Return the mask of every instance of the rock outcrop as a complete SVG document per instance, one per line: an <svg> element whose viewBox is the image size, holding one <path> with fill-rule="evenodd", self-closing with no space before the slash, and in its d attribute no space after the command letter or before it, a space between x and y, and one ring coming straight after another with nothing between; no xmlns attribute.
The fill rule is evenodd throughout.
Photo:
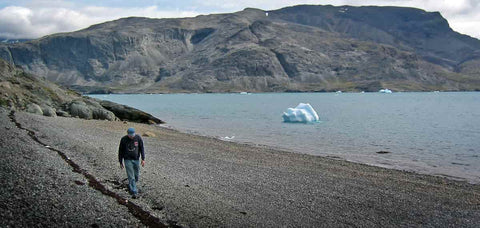
<svg viewBox="0 0 480 228"><path fill-rule="evenodd" d="M54 117L58 116L69 117L76 117L86 119L97 119L113 121L121 119L135 122L148 123L162 123L164 122L142 111L130 107L108 102L106 107L102 106L102 101L88 97L84 97L73 91L63 89L56 85L39 77L35 77L18 68L12 66L3 60L0 59L0 95L0 106L21 110L40 115ZM109 107L113 112L108 109Z"/></svg>
<svg viewBox="0 0 480 228"><path fill-rule="evenodd" d="M129 120L135 122L145 123L152 124L159 124L166 123L161 120L149 114L134 108L127 106L115 103L110 101L102 100L103 101L99 101L100 105L113 113L119 118L123 120Z"/></svg>
<svg viewBox="0 0 480 228"><path fill-rule="evenodd" d="M386 7L314 6L304 5L269 11L248 8L238 13L200 16L194 18L172 19L125 18L92 26L86 29L70 33L57 34L24 43L0 45L0 57L14 64L22 66L26 71L84 92L102 93L117 92L218 92L251 91L374 91L387 87L399 91L426 90L473 90L480 89L479 67L477 63L480 59L480 41L453 31L446 20L437 12L428 12L412 8Z"/></svg>

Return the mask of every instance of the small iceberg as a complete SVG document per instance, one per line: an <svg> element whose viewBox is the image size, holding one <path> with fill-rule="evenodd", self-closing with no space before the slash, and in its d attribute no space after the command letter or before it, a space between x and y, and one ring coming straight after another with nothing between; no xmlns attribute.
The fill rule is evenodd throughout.
<svg viewBox="0 0 480 228"><path fill-rule="evenodd" d="M247 92L241 92L238 94L243 95L251 95L251 93Z"/></svg>
<svg viewBox="0 0 480 228"><path fill-rule="evenodd" d="M288 108L286 112L284 112L282 116L285 122L297 123L301 123L318 122L319 118L317 113L310 104L306 103L300 103L297 107L293 108Z"/></svg>
<svg viewBox="0 0 480 228"><path fill-rule="evenodd" d="M224 137L220 137L220 139L226 141L232 140L236 137L234 136L230 136L232 137L226 136Z"/></svg>
<svg viewBox="0 0 480 228"><path fill-rule="evenodd" d="M391 94L392 92L392 91L386 88L387 89L383 89L379 90L379 93L386 93Z"/></svg>

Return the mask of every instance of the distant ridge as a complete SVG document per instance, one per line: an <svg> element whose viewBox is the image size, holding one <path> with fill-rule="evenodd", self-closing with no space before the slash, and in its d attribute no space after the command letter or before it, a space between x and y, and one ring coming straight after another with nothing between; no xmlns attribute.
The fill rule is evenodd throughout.
<svg viewBox="0 0 480 228"><path fill-rule="evenodd" d="M445 19L437 12L429 12L413 8L368 6L362 7L342 6L300 5L270 11L248 8L237 13L205 15L192 18L158 19L131 17L95 25L80 31L50 35L39 39L17 44L0 44L0 57L30 72L83 92L91 91L168 93L173 92L236 92L240 91L261 92L306 91L377 91L383 87L399 91L434 91L480 90L480 40L452 31Z"/></svg>
<svg viewBox="0 0 480 228"><path fill-rule="evenodd" d="M12 39L4 38L0 37L0 43L4 43L11 44L19 43L29 41L32 39Z"/></svg>

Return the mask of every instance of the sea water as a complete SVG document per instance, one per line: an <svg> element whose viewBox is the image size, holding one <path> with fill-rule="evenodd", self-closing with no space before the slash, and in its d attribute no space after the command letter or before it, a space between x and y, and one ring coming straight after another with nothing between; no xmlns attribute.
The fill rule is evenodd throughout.
<svg viewBox="0 0 480 228"><path fill-rule="evenodd" d="M391 94L375 93L271 93L249 94L163 94L107 95L90 95L93 97L128 105L145 111L167 122L168 126L184 132L216 137L220 139L260 145L265 145L292 152L337 158L383 167L451 177L466 180L472 183L480 183L480 92L425 93L395 93ZM311 124L291 123L284 123L282 117L283 112L301 103L310 103L320 116L320 122ZM376 153L381 151L389 153Z"/></svg>

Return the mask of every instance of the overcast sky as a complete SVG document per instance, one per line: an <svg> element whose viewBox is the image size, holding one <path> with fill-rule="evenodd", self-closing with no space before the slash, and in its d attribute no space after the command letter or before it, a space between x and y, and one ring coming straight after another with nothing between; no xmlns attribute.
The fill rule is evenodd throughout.
<svg viewBox="0 0 480 228"><path fill-rule="evenodd" d="M242 10L247 7L257 8L265 10L271 10L299 4L336 5L351 5L358 6L365 5L398 6L415 7L430 11L438 11L446 18L453 29L461 33L480 38L480 0L331 0L317 1L309 0L305 1L287 0L181 0L174 1L167 0L82 0L0 0L0 37L13 39L26 38L36 38L53 33L75 31L94 24L129 16L139 16L157 18L182 17L189 17L201 14L222 13L228 13Z"/></svg>

